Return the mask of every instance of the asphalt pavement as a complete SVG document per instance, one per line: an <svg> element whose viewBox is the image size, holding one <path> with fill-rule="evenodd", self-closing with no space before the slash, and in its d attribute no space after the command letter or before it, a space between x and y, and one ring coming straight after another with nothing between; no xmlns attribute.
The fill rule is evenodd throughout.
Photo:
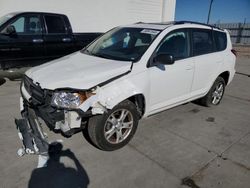
<svg viewBox="0 0 250 188"><path fill-rule="evenodd" d="M0 187L12 188L43 187L45 182L58 187L124 188L134 188L139 187L148 188L185 188L189 187L196 188L216 187L221 188L249 188L250 181L250 67L250 58L237 58L237 73L231 84L226 88L226 92L222 102L219 106L210 108L203 107L193 103L182 105L165 111L141 121L134 137L130 143L122 149L111 152L100 151L87 142L81 132L69 138L65 138L59 134L54 133L45 128L51 141L61 139L63 147L60 155L51 159L47 167L37 169L38 157L33 155L17 156L16 152L21 146L14 123L14 118L20 117L19 110L19 100L20 94L19 89L20 81L0 80L0 158ZM60 146L56 149L61 150Z"/></svg>

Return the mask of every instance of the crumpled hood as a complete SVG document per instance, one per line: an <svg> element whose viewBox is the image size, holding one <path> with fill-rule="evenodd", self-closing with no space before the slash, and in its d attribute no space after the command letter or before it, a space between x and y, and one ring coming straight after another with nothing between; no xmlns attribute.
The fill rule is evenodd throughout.
<svg viewBox="0 0 250 188"><path fill-rule="evenodd" d="M88 89L93 87L99 84L129 71L131 66L131 62L112 60L97 57L81 53L82 52L77 52L70 55L64 57L36 67L29 69L25 74L32 79L35 83L39 83L42 88L50 89L52 90L60 88Z"/></svg>

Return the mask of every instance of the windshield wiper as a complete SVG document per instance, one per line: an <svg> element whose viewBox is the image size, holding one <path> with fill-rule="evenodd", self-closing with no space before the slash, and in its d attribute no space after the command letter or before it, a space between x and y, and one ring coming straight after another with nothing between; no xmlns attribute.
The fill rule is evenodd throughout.
<svg viewBox="0 0 250 188"><path fill-rule="evenodd" d="M110 59L115 59L113 57L106 54L100 53L94 53L90 54L92 55L103 58Z"/></svg>
<svg viewBox="0 0 250 188"><path fill-rule="evenodd" d="M106 54L101 53L97 53L93 54L92 52L92 55L99 57L100 57L113 60L124 61L131 61L131 59L124 58L120 57L118 57Z"/></svg>

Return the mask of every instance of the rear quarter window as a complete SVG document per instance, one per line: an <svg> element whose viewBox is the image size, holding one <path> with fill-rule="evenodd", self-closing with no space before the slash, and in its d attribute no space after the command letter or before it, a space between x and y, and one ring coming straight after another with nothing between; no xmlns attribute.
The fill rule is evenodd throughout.
<svg viewBox="0 0 250 188"><path fill-rule="evenodd" d="M193 51L193 55L196 56L211 53L214 51L212 35L212 31L211 30L203 29L194 29L192 33Z"/></svg>
<svg viewBox="0 0 250 188"><path fill-rule="evenodd" d="M222 51L226 49L227 43L227 38L226 33L217 31L214 31L214 36L216 48L216 51Z"/></svg>

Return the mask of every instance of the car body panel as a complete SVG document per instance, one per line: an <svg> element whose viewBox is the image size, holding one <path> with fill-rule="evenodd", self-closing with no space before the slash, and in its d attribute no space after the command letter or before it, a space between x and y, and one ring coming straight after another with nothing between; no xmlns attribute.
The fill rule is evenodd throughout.
<svg viewBox="0 0 250 188"><path fill-rule="evenodd" d="M74 92L84 91L91 92L91 95L75 109L54 108L55 111L64 115L64 119L56 122L56 126L61 127L61 131L76 128L81 128L79 121L98 114L102 114L112 109L118 104L127 99L133 101L138 109L138 104L133 99L134 96L142 96L143 112L139 115L143 118L184 103L203 97L207 94L218 76L226 72L229 74L227 85L232 81L235 71L235 57L231 51L232 47L229 34L227 31L218 30L227 34L227 44L226 49L218 52L214 46L213 51L202 55L193 55L191 44L189 57L177 60L172 65L158 64L150 64L156 49L161 42L170 32L180 29L185 29L190 37L192 28L207 29L212 30L217 28L211 29L211 26L187 23L188 24L180 24L152 25L152 29L159 29L160 32L137 62L112 60L94 56L86 52L76 52L72 54L37 67L31 69L26 72L27 77L31 78L33 82L43 89L50 90L51 93L61 91L59 90ZM29 101L32 96L26 91L25 86L21 88L24 100ZM151 24L142 24L129 25L125 27L150 28ZM51 98L47 105L51 107Z"/></svg>
<svg viewBox="0 0 250 188"><path fill-rule="evenodd" d="M93 56L85 54L81 52L76 52L72 54L53 61L30 69L26 73L26 75L36 82L38 82L42 88L53 90L63 88L70 88L74 89L86 90L91 88L107 80L125 73L129 71L131 66L131 62L119 61L106 59Z"/></svg>

